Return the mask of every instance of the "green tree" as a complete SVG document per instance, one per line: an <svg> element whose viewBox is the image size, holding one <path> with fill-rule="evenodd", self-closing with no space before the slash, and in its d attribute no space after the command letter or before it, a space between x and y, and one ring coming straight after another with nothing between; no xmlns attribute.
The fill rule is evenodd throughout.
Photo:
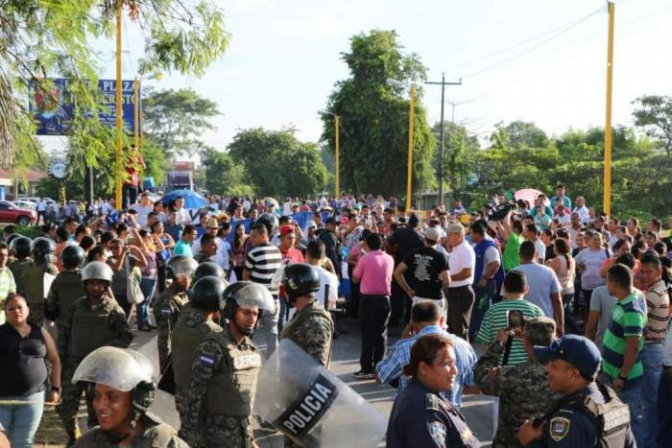
<svg viewBox="0 0 672 448"><path fill-rule="evenodd" d="M297 140L294 129L289 128L278 131L271 131L260 128L253 128L238 132L228 148L229 153L234 162L243 166L246 174L246 179L254 188L258 196L273 196L277 197L313 195L323 190L326 185L328 176L318 146L312 143L304 143Z"/></svg>
<svg viewBox="0 0 672 448"><path fill-rule="evenodd" d="M490 139L492 145L499 148L510 147L515 149L532 148L542 148L548 146L548 138L545 132L541 129L537 127L534 123L518 120L512 122L505 126L502 122L496 124L495 127L496 128Z"/></svg>
<svg viewBox="0 0 672 448"><path fill-rule="evenodd" d="M145 31L144 55L140 62L140 74L164 70L187 74L201 75L207 66L222 55L230 38L224 29L223 12L207 0L200 0L196 3L188 4L183 0L93 0L71 1L15 0L0 0L0 166L32 165L37 159L37 146L34 141L35 126L25 104L30 84L49 102L57 104L57 98L53 97L51 77L62 76L70 79L72 85L71 100L81 109L89 112L79 120L97 121L97 113L101 104L97 95L97 69L96 56L90 44L92 40L99 38L111 38L114 34L116 12L118 7ZM90 150L86 155L86 162L92 166L100 161ZM77 125L72 127L74 133L93 125Z"/></svg>
<svg viewBox="0 0 672 448"><path fill-rule="evenodd" d="M667 96L647 95L636 99L633 103L638 107L633 113L635 120L635 125L644 129L647 135L655 139L656 143L663 149L669 158L672 154L672 97Z"/></svg>
<svg viewBox="0 0 672 448"><path fill-rule="evenodd" d="M471 175L474 171L474 164L480 145L477 137L469 134L466 128L462 125L445 121L444 126L444 132L443 179L444 185L447 183L454 196L460 196L467 184ZM436 146L440 148L440 135L441 125L439 121L431 128L436 140ZM433 165L438 176L439 170L439 163L440 151L436 150Z"/></svg>
<svg viewBox="0 0 672 448"><path fill-rule="evenodd" d="M201 160L205 168L205 188L212 193L227 196L233 196L254 195L254 189L245 183L246 176L244 166L240 164L236 164L230 154L212 149L211 147L201 152Z"/></svg>
<svg viewBox="0 0 672 448"><path fill-rule="evenodd" d="M204 131L216 129L209 120L220 114L217 104L209 99L201 97L193 89L181 89L176 91L168 90L157 92L150 91L147 97L143 99L143 109L146 115L145 122L147 137L159 145L169 158L175 155L186 154L193 157L205 144L198 138Z"/></svg>
<svg viewBox="0 0 672 448"><path fill-rule="evenodd" d="M337 83L328 100L327 111L341 117L340 144L340 176L342 189L362 193L374 192L385 195L399 195L406 191L408 150L409 100L403 88L390 85L386 82L390 79L405 83L421 83L425 78L426 70L416 54L403 54L395 31L374 30L351 38L350 52L341 54L350 71L350 77ZM431 164L435 144L422 103L423 92L420 87L416 93L413 148L413 190L418 191L431 186L434 181L434 174ZM325 115L323 119L324 127L322 139L327 142L330 150L334 148L334 124L331 116Z"/></svg>

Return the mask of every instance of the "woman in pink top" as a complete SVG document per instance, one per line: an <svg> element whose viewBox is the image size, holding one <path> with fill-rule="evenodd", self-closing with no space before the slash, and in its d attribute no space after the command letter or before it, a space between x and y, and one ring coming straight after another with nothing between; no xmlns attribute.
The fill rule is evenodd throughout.
<svg viewBox="0 0 672 448"><path fill-rule="evenodd" d="M575 291L574 282L576 274L576 265L575 261L570 255L571 247L569 243L566 239L561 238L554 240L553 247L554 257L545 263L549 267L554 270L562 289L561 296L563 301L565 318L565 324L569 332L575 334L580 334L580 330L571 313L570 306L571 299L574 297Z"/></svg>

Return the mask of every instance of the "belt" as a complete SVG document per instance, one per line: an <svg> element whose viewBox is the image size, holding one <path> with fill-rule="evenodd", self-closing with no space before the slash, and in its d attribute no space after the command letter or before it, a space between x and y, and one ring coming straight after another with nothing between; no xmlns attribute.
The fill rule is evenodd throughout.
<svg viewBox="0 0 672 448"><path fill-rule="evenodd" d="M471 287L471 285L466 285L462 286L452 287L447 288L450 290L454 290L463 289Z"/></svg>

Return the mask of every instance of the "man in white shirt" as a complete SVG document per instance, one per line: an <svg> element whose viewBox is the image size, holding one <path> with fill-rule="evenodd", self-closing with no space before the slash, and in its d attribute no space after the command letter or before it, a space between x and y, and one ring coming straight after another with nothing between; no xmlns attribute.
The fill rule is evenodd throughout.
<svg viewBox="0 0 672 448"><path fill-rule="evenodd" d="M192 220L191 216L188 210L184 208L184 198L178 195L174 201L173 207L177 214L177 222L184 225L188 225L191 224Z"/></svg>
<svg viewBox="0 0 672 448"><path fill-rule="evenodd" d="M130 207L133 210L137 211L136 220L138 224L142 229L146 228L147 224L147 220L148 214L154 210L154 208L147 192L143 192L140 196L139 201L135 204Z"/></svg>
<svg viewBox="0 0 672 448"><path fill-rule="evenodd" d="M585 198L582 196L578 196L576 199L576 206L572 212L578 213L581 219L582 224L587 225L590 219L589 212L588 208L585 205Z"/></svg>
<svg viewBox="0 0 672 448"><path fill-rule="evenodd" d="M553 217L553 221L558 221L559 225L566 229L569 229L571 224L571 219L570 215L567 211L568 209L562 204L558 203L555 208L555 213Z"/></svg>
<svg viewBox="0 0 672 448"><path fill-rule="evenodd" d="M36 225L39 225L40 221L40 217L42 219L43 223L46 223L45 215L47 210L47 203L45 199L44 198L40 198L36 205L37 216L37 220Z"/></svg>
<svg viewBox="0 0 672 448"><path fill-rule="evenodd" d="M541 264L543 264L545 260L546 247L539 237L541 233L539 227L535 224L527 224L525 228L523 236L526 240L531 242L534 244L536 251L536 261Z"/></svg>
<svg viewBox="0 0 672 448"><path fill-rule="evenodd" d="M449 263L449 267L451 282L446 295L448 302L448 323L450 332L468 341L469 337L469 327L475 296L472 286L476 259L474 250L470 244L465 241L465 230L461 224L457 223L449 226L446 230L448 243L452 248Z"/></svg>
<svg viewBox="0 0 672 448"><path fill-rule="evenodd" d="M325 244L320 240L314 240L309 243L306 248L306 263L314 267L318 273L320 280L320 288L315 295L317 302L326 309L330 309L335 307L338 296L339 281L337 275L321 267L321 265L326 258Z"/></svg>
<svg viewBox="0 0 672 448"><path fill-rule="evenodd" d="M285 203L283 203L282 211L282 215L284 216L288 216L292 214L292 210L291 209L292 205L292 201L290 197L287 197Z"/></svg>

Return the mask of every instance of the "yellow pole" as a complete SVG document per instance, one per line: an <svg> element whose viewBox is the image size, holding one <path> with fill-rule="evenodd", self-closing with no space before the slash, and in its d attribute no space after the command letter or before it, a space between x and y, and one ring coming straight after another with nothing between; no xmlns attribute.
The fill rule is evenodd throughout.
<svg viewBox="0 0 672 448"><path fill-rule="evenodd" d="M139 122L140 118L139 111L139 96L140 80L136 77L134 81L134 144L137 154L141 155L140 150L139 127L140 123Z"/></svg>
<svg viewBox="0 0 672 448"><path fill-rule="evenodd" d="M413 162L413 139L414 117L415 90L415 86L411 84L410 91L409 136L408 149L407 188L406 211L409 212L412 207L412 184Z"/></svg>
<svg viewBox="0 0 672 448"><path fill-rule="evenodd" d="M611 169L612 147L612 98L613 76L614 28L615 4L612 2L608 2L609 21L608 42L607 88L606 97L605 143L604 162L604 197L603 204L604 212L607 216L611 216Z"/></svg>
<svg viewBox="0 0 672 448"><path fill-rule="evenodd" d="M116 155L115 159L116 163L116 188L115 205L117 209L123 209L122 198L122 180L123 172L122 149L122 134L123 130L122 109L122 35L121 26L122 28L122 2L117 0L116 9L116 128L117 138Z"/></svg>
<svg viewBox="0 0 672 448"><path fill-rule="evenodd" d="M340 123L339 116L335 114L334 118L335 134L335 198L338 200L340 193L340 138L339 140L340 132Z"/></svg>

